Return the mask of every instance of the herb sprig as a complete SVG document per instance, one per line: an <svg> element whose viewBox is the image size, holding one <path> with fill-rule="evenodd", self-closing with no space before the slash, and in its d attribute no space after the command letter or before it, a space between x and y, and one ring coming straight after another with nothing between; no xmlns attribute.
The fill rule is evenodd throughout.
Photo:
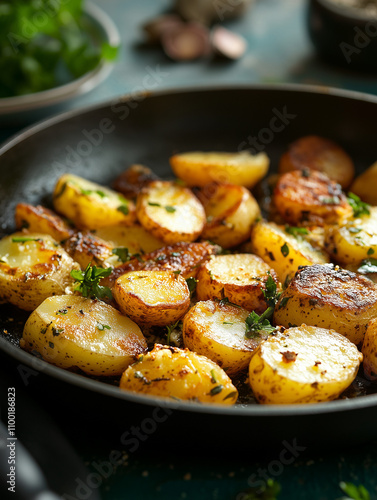
<svg viewBox="0 0 377 500"><path fill-rule="evenodd" d="M355 218L358 217L365 215L370 215L370 205L362 201L361 201L360 197L359 197L353 193L349 192L347 198L348 202L351 206L353 210L353 215Z"/></svg>
<svg viewBox="0 0 377 500"><path fill-rule="evenodd" d="M111 274L112 268L105 269L88 264L85 271L77 270L72 270L70 274L77 284L73 290L80 292L85 297L103 299L106 297L112 300L112 294L109 287L99 285L100 281Z"/></svg>

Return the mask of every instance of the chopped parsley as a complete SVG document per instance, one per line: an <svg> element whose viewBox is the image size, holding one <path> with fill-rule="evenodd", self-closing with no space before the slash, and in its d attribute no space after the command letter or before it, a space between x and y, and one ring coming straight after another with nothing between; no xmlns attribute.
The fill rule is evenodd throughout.
<svg viewBox="0 0 377 500"><path fill-rule="evenodd" d="M105 330L106 329L110 329L112 328L108 325L107 325L97 322L96 328L101 331Z"/></svg>
<svg viewBox="0 0 377 500"><path fill-rule="evenodd" d="M123 204L124 205L120 205L117 209L117 211L118 211L124 214L124 215L128 215L129 214L129 210L127 205Z"/></svg>
<svg viewBox="0 0 377 500"><path fill-rule="evenodd" d="M218 383L217 379L215 375L214 369L212 369L210 373L211 373L211 382L215 384L216 383Z"/></svg>
<svg viewBox="0 0 377 500"><path fill-rule="evenodd" d="M281 248L281 252L284 257L287 257L289 253L289 248L287 244L288 243L284 243L284 244Z"/></svg>
<svg viewBox="0 0 377 500"><path fill-rule="evenodd" d="M13 237L12 240L13 243L23 243L31 241L37 242L42 240L41 238L25 237Z"/></svg>
<svg viewBox="0 0 377 500"><path fill-rule="evenodd" d="M190 277L186 279L186 281L190 294L191 298L195 292L197 283L198 281L197 279L193 277Z"/></svg>
<svg viewBox="0 0 377 500"><path fill-rule="evenodd" d="M172 213L176 211L176 207L175 209L174 207L169 205L163 206L160 203L156 202L148 202L148 205L154 207L159 207L164 208L167 212Z"/></svg>
<svg viewBox="0 0 377 500"><path fill-rule="evenodd" d="M170 345L171 335L172 333L178 325L180 321L180 319L173 324L169 325L166 325L167 331L167 345Z"/></svg>
<svg viewBox="0 0 377 500"><path fill-rule="evenodd" d="M220 393L223 389L223 384L222 386L221 384L216 386L211 389L209 394L212 396L214 396Z"/></svg>
<svg viewBox="0 0 377 500"><path fill-rule="evenodd" d="M106 195L103 191L99 190L91 190L81 189L81 194L85 195L89 195L96 194L102 198L105 198L106 196Z"/></svg>
<svg viewBox="0 0 377 500"><path fill-rule="evenodd" d="M109 287L98 285L100 281L111 274L112 268L105 269L100 267L92 266L89 263L85 270L86 271L76 270L72 270L70 274L77 284L73 290L80 292L85 297L102 299L106 297L112 300L112 294Z"/></svg>
<svg viewBox="0 0 377 500"><path fill-rule="evenodd" d="M274 309L275 308L270 306L265 312L259 315L253 310L246 319L246 325L245 334L246 338L255 338L259 337L260 333L268 334L273 333L276 329L276 327L272 326L269 320L271 319Z"/></svg>
<svg viewBox="0 0 377 500"><path fill-rule="evenodd" d="M285 232L288 234L295 236L295 237L304 235L308 235L309 233L308 229L303 227L295 227L286 225L285 228Z"/></svg>
<svg viewBox="0 0 377 500"><path fill-rule="evenodd" d="M114 248L112 249L112 253L118 256L118 260L122 262L122 263L127 262L131 259L131 255L127 247L119 247L118 248Z"/></svg>
<svg viewBox="0 0 377 500"><path fill-rule="evenodd" d="M353 210L353 216L355 217L359 217L365 215L370 215L370 205L366 203L361 201L361 200L358 196L353 193L349 192L347 198L348 202L351 206Z"/></svg>
<svg viewBox="0 0 377 500"><path fill-rule="evenodd" d="M268 273L268 277L265 283L265 289L262 289L262 291L267 303L269 307L274 307L279 298L281 294L282 293L277 293L277 285L275 281L272 277L269 271Z"/></svg>
<svg viewBox="0 0 377 500"><path fill-rule="evenodd" d="M369 248L368 252L367 253L368 256L373 255L375 252L373 248Z"/></svg>
<svg viewBox="0 0 377 500"><path fill-rule="evenodd" d="M171 206L168 205L164 207L166 211L170 213L174 213L176 210L177 209Z"/></svg>

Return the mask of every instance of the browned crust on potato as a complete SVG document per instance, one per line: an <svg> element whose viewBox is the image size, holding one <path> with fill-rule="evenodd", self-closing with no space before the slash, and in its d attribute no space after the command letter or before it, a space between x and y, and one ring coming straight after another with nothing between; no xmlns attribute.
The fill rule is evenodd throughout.
<svg viewBox="0 0 377 500"><path fill-rule="evenodd" d="M307 266L299 270L288 286L284 296L291 293L310 297L315 306L327 305L339 309L345 309L357 312L374 305L377 301L377 286L370 280L360 275L331 264L317 265Z"/></svg>
<svg viewBox="0 0 377 500"><path fill-rule="evenodd" d="M15 212L15 221L18 229L27 229L31 232L42 232L41 224L46 224L47 234L50 234L54 238L60 241L70 237L73 233L73 229L67 224L67 222L54 212L40 205L34 206L20 202L16 207ZM38 221L42 221L39 224Z"/></svg>
<svg viewBox="0 0 377 500"><path fill-rule="evenodd" d="M352 180L354 173L354 165L352 159L341 147L331 140L314 135L310 135L301 138L292 143L289 147L288 151L282 155L279 165L279 172L284 173L294 170L301 170L307 168L324 172L332 179L342 184L345 188L349 186ZM330 175L333 170L335 175ZM333 169L329 166L333 164ZM338 167L342 165L341 169Z"/></svg>
<svg viewBox="0 0 377 500"><path fill-rule="evenodd" d="M64 247L68 254L82 266L80 267L85 267L90 263L93 265L102 266L105 259L111 256L112 252L112 247L107 242L96 236L89 231L79 231L72 236L65 242Z"/></svg>
<svg viewBox="0 0 377 500"><path fill-rule="evenodd" d="M118 176L114 181L112 185L113 189L123 194L127 198L136 198L139 192L146 186L151 182L160 178L151 170L147 167L143 165L137 164L133 164L127 169Z"/></svg>
<svg viewBox="0 0 377 500"><path fill-rule="evenodd" d="M296 170L282 175L276 185L274 192L276 205L279 212L284 219L291 224L304 223L309 223L321 225L325 222L335 221L343 215L349 215L352 213L351 208L342 190L340 185L332 181L325 175L314 170L307 169L303 171Z"/></svg>
<svg viewBox="0 0 377 500"><path fill-rule="evenodd" d="M176 244L164 247L143 255L119 266L113 270L106 283L107 286L113 286L118 277L130 271L140 270L181 271L181 276L185 278L196 275L200 265L208 260L211 255L215 254L219 251L219 247L206 242L197 242L193 243L185 242L181 242Z"/></svg>

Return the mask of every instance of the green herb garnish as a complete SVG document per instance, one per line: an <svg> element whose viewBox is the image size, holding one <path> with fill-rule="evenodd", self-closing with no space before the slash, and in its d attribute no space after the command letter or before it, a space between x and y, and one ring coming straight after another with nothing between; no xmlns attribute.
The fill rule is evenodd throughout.
<svg viewBox="0 0 377 500"><path fill-rule="evenodd" d="M275 307L269 307L265 312L259 315L253 310L246 319L246 325L245 334L246 338L254 338L259 337L261 333L269 334L274 332L277 328L272 326L269 320L272 316Z"/></svg>
<svg viewBox="0 0 377 500"><path fill-rule="evenodd" d="M170 345L170 342L171 334L178 325L180 321L181 320L179 320L174 323L175 324L170 325L166 325L167 331L167 345Z"/></svg>
<svg viewBox="0 0 377 500"><path fill-rule="evenodd" d="M12 242L17 243L23 243L31 241L37 242L42 240L41 238L25 237L13 237L12 240Z"/></svg>
<svg viewBox="0 0 377 500"><path fill-rule="evenodd" d="M70 274L77 284L73 290L80 292L84 297L97 298L102 299L106 297L112 300L112 294L109 287L98 285L100 281L111 274L112 268L105 269L88 264L85 271L77 270L72 270Z"/></svg>
<svg viewBox="0 0 377 500"><path fill-rule="evenodd" d="M274 307L279 298L281 294L282 293L277 293L277 285L275 281L272 277L269 271L268 273L268 277L265 283L265 289L262 289L262 291L267 303L269 307Z"/></svg>
<svg viewBox="0 0 377 500"><path fill-rule="evenodd" d="M124 214L124 215L128 215L129 214L129 210L127 205L123 204L124 205L120 205L117 209L117 211L118 211Z"/></svg>
<svg viewBox="0 0 377 500"><path fill-rule="evenodd" d="M176 208L173 207L169 205L167 205L163 207L168 212L172 213L176 211ZM154 207L162 207L162 205L160 203L156 202L148 202L148 205Z"/></svg>
<svg viewBox="0 0 377 500"><path fill-rule="evenodd" d="M353 193L349 192L347 198L348 202L351 206L353 210L353 216L355 217L359 217L363 215L370 215L370 205L366 203L361 201L361 200L358 196Z"/></svg>
<svg viewBox="0 0 377 500"><path fill-rule="evenodd" d="M110 329L112 328L108 325L97 322L96 328L101 331L105 330L106 329Z"/></svg>
<svg viewBox="0 0 377 500"><path fill-rule="evenodd" d="M193 277L190 277L186 279L186 282L189 289L190 294L191 298L195 292L197 283L198 281L197 279Z"/></svg>
<svg viewBox="0 0 377 500"><path fill-rule="evenodd" d="M216 383L218 383L217 379L215 375L214 369L212 369L210 373L211 373L211 382L215 384Z"/></svg>
<svg viewBox="0 0 377 500"><path fill-rule="evenodd" d="M132 255L126 247L117 247L119 248L114 248L112 251L112 253L118 256L118 260L122 262L122 263L127 262L131 259Z"/></svg>
<svg viewBox="0 0 377 500"><path fill-rule="evenodd" d="M286 225L285 228L285 232L288 234L290 234L296 237L299 236L304 235L308 235L309 233L308 229L303 227L295 227Z"/></svg>
<svg viewBox="0 0 377 500"><path fill-rule="evenodd" d="M367 253L368 256L373 255L375 252L373 248L369 248L368 252Z"/></svg>
<svg viewBox="0 0 377 500"><path fill-rule="evenodd" d="M212 396L214 396L220 393L223 389L223 385L219 385L217 386L216 386L211 389L209 394Z"/></svg>
<svg viewBox="0 0 377 500"><path fill-rule="evenodd" d="M289 248L287 244L288 243L284 243L284 244L281 248L281 252L284 257L287 257L289 253Z"/></svg>
<svg viewBox="0 0 377 500"><path fill-rule="evenodd" d="M166 211L170 213L174 213L176 210L177 209L172 206L167 205L167 206L164 207Z"/></svg>

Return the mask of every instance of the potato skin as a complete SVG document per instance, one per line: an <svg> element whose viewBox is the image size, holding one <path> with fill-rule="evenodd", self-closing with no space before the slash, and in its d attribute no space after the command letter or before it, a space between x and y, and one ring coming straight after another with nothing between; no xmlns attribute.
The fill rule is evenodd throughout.
<svg viewBox="0 0 377 500"><path fill-rule="evenodd" d="M355 194L359 196L363 201L372 205L377 205L377 192L375 187L377 184L377 162L376 162L356 178L351 186L350 191Z"/></svg>
<svg viewBox="0 0 377 500"><path fill-rule="evenodd" d="M149 183L158 179L158 177L152 170L145 166L140 164L133 164L117 177L112 184L114 190L123 194L127 199L133 199L137 197L142 188L148 185Z"/></svg>
<svg viewBox="0 0 377 500"><path fill-rule="evenodd" d="M62 218L52 211L40 205L34 206L20 202L16 207L15 216L16 225L19 230L26 229L30 232L48 234L57 241L61 242L73 235L73 230Z"/></svg>
<svg viewBox="0 0 377 500"><path fill-rule="evenodd" d="M8 302L22 309L29 311L34 309L48 297L52 295L61 295L66 293L66 288L73 284L73 280L70 275L71 270L80 268L65 251L49 235L37 233L28 233L18 232L4 238L0 242L0 302ZM20 242L12 242L18 238L30 238L30 241Z"/></svg>
<svg viewBox="0 0 377 500"><path fill-rule="evenodd" d="M352 382L356 376L362 359L362 355L353 344L337 332L320 328L303 325L285 330L269 336L253 353L249 367L249 379L250 385L257 400L263 404L297 404L329 401L338 397Z"/></svg>
<svg viewBox="0 0 377 500"><path fill-rule="evenodd" d="M148 253L163 247L166 245L163 241L154 237L140 225L134 225L129 227L117 226L111 226L98 229L95 233L96 236L108 242L114 248L127 248L130 254L139 254Z"/></svg>
<svg viewBox="0 0 377 500"><path fill-rule="evenodd" d="M274 313L274 323L286 327L293 325L301 325L302 323L327 329L332 329L345 336L353 343L358 344L363 340L369 321L377 315L377 285L365 277L340 268L332 264L307 266L299 270L281 296Z"/></svg>
<svg viewBox="0 0 377 500"><path fill-rule="evenodd" d="M209 257L219 251L219 247L206 242L189 243L185 242L181 242L174 245L170 245L133 259L121 265L113 270L109 278L102 283L108 286L113 286L118 277L128 272L138 270L173 271L181 271L180 275L186 279L190 277L195 277L201 264L207 261Z"/></svg>
<svg viewBox="0 0 377 500"><path fill-rule="evenodd" d="M279 165L279 173L285 173L294 170L301 170L308 168L319 171L327 175L331 179L340 184L343 188L347 188L353 180L355 170L353 162L349 155L338 145L332 141L315 135L303 137L297 140L290 145L288 151L282 155Z"/></svg>
<svg viewBox="0 0 377 500"><path fill-rule="evenodd" d="M136 215L134 203L108 188L74 175L72 174L64 174L58 181L55 187L53 195L53 203L55 210L74 222L79 229L90 229L90 230L113 225L132 225L136 219Z"/></svg>
<svg viewBox="0 0 377 500"><path fill-rule="evenodd" d="M338 262L345 265L352 264L360 264L362 260L377 256L377 207L370 207L370 215L364 215L357 219L352 218L339 225L325 227L325 247L329 254Z"/></svg>
<svg viewBox="0 0 377 500"><path fill-rule="evenodd" d="M190 293L185 279L179 275L171 271L132 271L123 275L118 278L113 289L113 295L122 312L139 324L151 326L165 326L176 322L183 316L190 306Z"/></svg>
<svg viewBox="0 0 377 500"><path fill-rule="evenodd" d="M323 225L326 223L334 223L352 215L353 211L341 189L341 186L332 181L325 175L314 170L308 170L302 171L293 171L282 175L276 185L274 192L274 202L281 216L291 225Z"/></svg>
<svg viewBox="0 0 377 500"><path fill-rule="evenodd" d="M269 157L264 153L259 153L254 156L247 152L232 153L222 152L199 152L188 152L175 155L170 158L170 164L175 175L179 178L185 181L188 186L204 186L213 182L227 183L241 185L250 189L265 176L269 167Z"/></svg>
<svg viewBox="0 0 377 500"><path fill-rule="evenodd" d="M227 184L213 184L204 187L198 194L199 198L203 204L206 214L206 224L202 234L202 238L209 240L219 245L224 248L230 248L239 245L245 241L250 237L251 229L256 220L261 215L258 204L250 192L245 187Z"/></svg>
<svg viewBox="0 0 377 500"><path fill-rule="evenodd" d="M93 300L74 295L65 295L47 298L30 316L25 325L21 345L26 350L41 357L45 360L65 369L77 367L89 375L102 376L113 376L120 375L137 356L147 350L147 343L138 326L131 320L109 305L101 301Z"/></svg>
<svg viewBox="0 0 377 500"><path fill-rule="evenodd" d="M205 223L205 214L203 206L193 193L187 188L180 186L173 182L165 181L153 181L138 194L136 210L138 219L145 229L151 233L154 237L162 240L168 244L172 244L184 241L190 242L196 240L203 230Z"/></svg>
<svg viewBox="0 0 377 500"><path fill-rule="evenodd" d="M377 381L377 318L373 318L369 323L366 331L362 348L362 353L364 357L363 362L363 367L366 378L373 381Z"/></svg>
<svg viewBox="0 0 377 500"><path fill-rule="evenodd" d="M271 275L275 282L279 286L275 271L258 256L250 254L230 254L228 255L219 255L211 257L211 259L200 267L197 277L198 281L196 291L198 300L203 301L211 299L223 299L225 296L231 302L240 306L250 311L255 310L258 314L267 309L267 304L263 292L269 274Z"/></svg>
<svg viewBox="0 0 377 500"><path fill-rule="evenodd" d="M245 321L250 312L245 309L212 301L202 301L195 304L183 318L183 337L184 345L192 351L205 356L215 362L224 369L229 376L233 376L248 366L253 352L260 343L263 338L245 338Z"/></svg>
<svg viewBox="0 0 377 500"><path fill-rule="evenodd" d="M156 344L151 352L139 357L139 361L127 368L121 377L120 388L126 390L151 395L217 404L226 405L233 405L237 400L238 392L225 372L216 364L206 358L188 350Z"/></svg>
<svg viewBox="0 0 377 500"><path fill-rule="evenodd" d="M283 283L295 274L299 266L304 266L314 264L320 264L329 262L329 258L325 253L313 248L308 241L301 238L297 238L287 233L282 227L270 222L262 221L253 226L251 237L251 244L253 252L260 257L275 270L278 276L279 280Z"/></svg>
<svg viewBox="0 0 377 500"><path fill-rule="evenodd" d="M95 265L101 267L109 267L108 260L112 263L118 260L116 256L112 252L112 246L108 243L89 231L78 231L64 243L64 247L67 252L75 261L79 263L82 269L86 268L88 264Z"/></svg>

